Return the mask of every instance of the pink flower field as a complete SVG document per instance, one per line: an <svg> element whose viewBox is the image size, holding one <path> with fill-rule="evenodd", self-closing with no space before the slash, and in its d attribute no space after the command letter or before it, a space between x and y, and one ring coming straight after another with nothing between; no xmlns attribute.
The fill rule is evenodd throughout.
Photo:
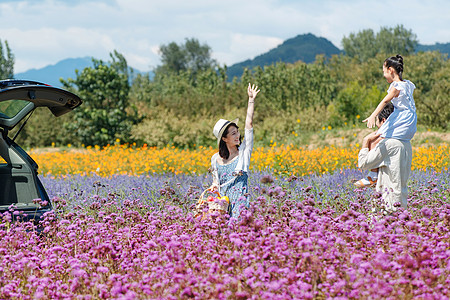
<svg viewBox="0 0 450 300"><path fill-rule="evenodd" d="M5 213L0 224L0 299L307 299L448 299L450 295L450 173L414 171L410 180L409 209L400 209L388 216L377 210L381 198L370 189L354 189L351 179L362 175L353 169L328 175L297 178L272 177L269 173L250 173L250 209L244 212L239 220L230 220L221 214L203 221L194 218L192 208L206 181L206 176L168 175L155 175L151 177L116 176L111 178L70 176L58 178L42 177L43 182L53 199L54 212L48 214L41 222L39 232L34 224L11 221L21 218L22 213L11 206L11 213Z"/></svg>

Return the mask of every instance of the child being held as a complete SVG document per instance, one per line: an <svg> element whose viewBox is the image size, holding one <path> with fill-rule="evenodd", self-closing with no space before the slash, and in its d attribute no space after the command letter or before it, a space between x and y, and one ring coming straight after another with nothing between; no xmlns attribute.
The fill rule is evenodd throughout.
<svg viewBox="0 0 450 300"><path fill-rule="evenodd" d="M381 101L373 113L366 119L362 122L367 122L367 127L372 128L376 125L376 116L380 113L387 103L392 103L394 107L394 111L392 113L380 127L377 131L381 138L392 138L400 140L411 140L417 129L417 117L415 103L413 97L415 86L410 80L403 80L402 76L403 72L403 59L401 55L396 55L385 60L383 64L383 75L390 85L386 95ZM375 186L378 177L377 170L375 169L370 171L367 177L355 182L355 185L359 187L370 186Z"/></svg>

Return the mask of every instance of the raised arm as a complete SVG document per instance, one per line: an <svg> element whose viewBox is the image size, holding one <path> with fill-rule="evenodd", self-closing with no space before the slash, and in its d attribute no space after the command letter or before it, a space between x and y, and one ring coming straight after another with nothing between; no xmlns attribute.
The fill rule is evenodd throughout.
<svg viewBox="0 0 450 300"><path fill-rule="evenodd" d="M247 91L248 91L248 97L249 95L247 112L245 126L246 129L250 129L253 128L254 105L254 102L257 95L260 91L257 86L253 85L249 83Z"/></svg>
<svg viewBox="0 0 450 300"><path fill-rule="evenodd" d="M368 128L372 128L376 126L376 116L380 113L387 103L391 101L391 100L399 95L400 91L395 88L391 88L389 92L378 105L374 112L367 118L362 122L367 122L367 126Z"/></svg>

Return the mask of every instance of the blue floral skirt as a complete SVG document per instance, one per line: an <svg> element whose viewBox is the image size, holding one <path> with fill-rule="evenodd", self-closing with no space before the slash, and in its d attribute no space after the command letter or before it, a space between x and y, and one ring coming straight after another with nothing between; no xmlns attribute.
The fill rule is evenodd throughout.
<svg viewBox="0 0 450 300"><path fill-rule="evenodd" d="M222 196L226 196L230 199L229 212L230 216L237 219L239 218L242 207L249 208L249 203L247 194L248 192L248 174L244 172L242 175L236 176L233 175L238 159L236 159L229 164L225 165L221 165L217 164L218 175L221 187L220 192ZM221 185L225 184L224 186Z"/></svg>

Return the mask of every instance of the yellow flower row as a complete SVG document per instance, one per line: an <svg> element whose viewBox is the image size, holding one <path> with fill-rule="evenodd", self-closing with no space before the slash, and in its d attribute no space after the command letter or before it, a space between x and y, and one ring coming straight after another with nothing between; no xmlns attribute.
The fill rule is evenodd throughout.
<svg viewBox="0 0 450 300"><path fill-rule="evenodd" d="M110 176L115 174L132 175L142 175L155 173L196 174L202 174L207 172L210 165L210 158L217 150L210 147L200 147L194 150L185 150L169 147L159 149L145 146L140 148L126 145L115 145L102 148L98 147L78 149L72 149L65 151L53 151L43 152L31 151L31 155L40 167L40 173L46 175L82 174L87 176L95 174L102 176ZM252 156L251 170L263 170L268 169L277 174L294 175L300 176L314 173L321 174L347 168L356 168L359 148L355 146L347 148L331 147L325 147L313 150L290 145L286 146L282 145L270 147L254 148ZM449 170L449 144L440 146L415 148L413 153L413 169L421 170L432 169L439 171Z"/></svg>

